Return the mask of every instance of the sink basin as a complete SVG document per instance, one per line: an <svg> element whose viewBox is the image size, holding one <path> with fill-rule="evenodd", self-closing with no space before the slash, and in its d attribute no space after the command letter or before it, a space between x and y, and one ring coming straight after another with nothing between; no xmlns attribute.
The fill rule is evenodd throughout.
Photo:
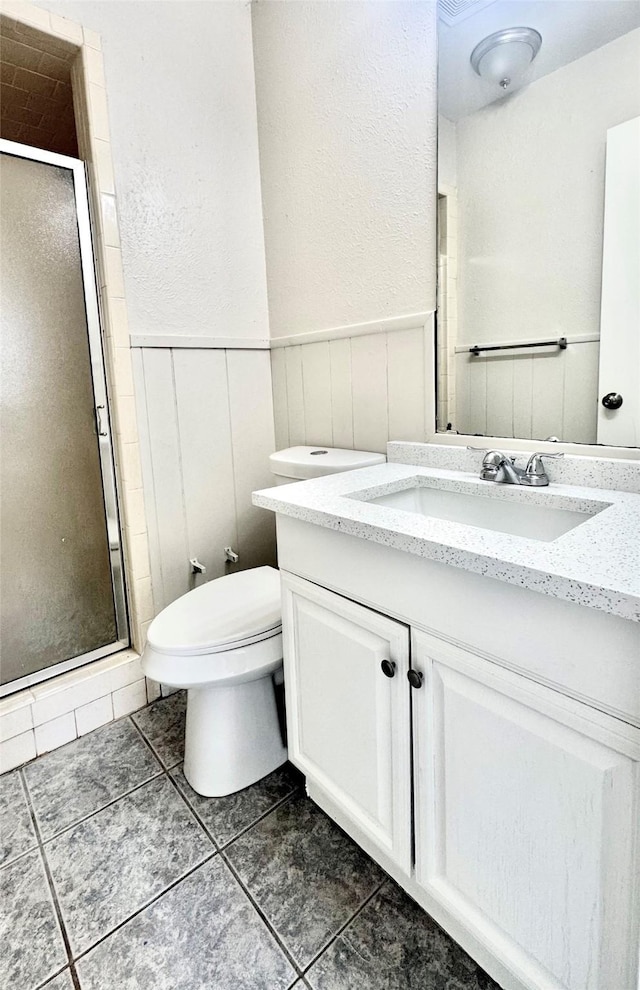
<svg viewBox="0 0 640 990"><path fill-rule="evenodd" d="M371 504L376 504L399 510L540 541L549 542L573 529L595 514L599 509L589 512L580 512L572 509L536 504L528 504L524 501L473 493L465 493L429 486L423 484L366 500Z"/></svg>

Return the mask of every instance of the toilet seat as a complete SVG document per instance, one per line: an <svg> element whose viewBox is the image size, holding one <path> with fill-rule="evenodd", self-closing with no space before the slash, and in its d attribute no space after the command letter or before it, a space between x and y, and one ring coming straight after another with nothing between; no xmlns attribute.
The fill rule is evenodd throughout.
<svg viewBox="0 0 640 990"><path fill-rule="evenodd" d="M271 567L265 566L221 577L192 590L169 605L154 619L148 631L147 642L155 652L188 656L217 653L250 645L277 634L281 628L281 597L279 571Z"/></svg>
<svg viewBox="0 0 640 990"><path fill-rule="evenodd" d="M204 653L189 655L156 651L148 642L142 656L142 669L146 676L162 684L184 689L237 685L267 676L281 668L283 653L281 631L277 632L249 645L212 653Z"/></svg>
<svg viewBox="0 0 640 990"><path fill-rule="evenodd" d="M163 684L183 688L238 684L266 676L280 668L282 663L281 607L280 576L276 569L266 566L218 578L188 593L166 607L151 623L142 660L144 675Z"/></svg>

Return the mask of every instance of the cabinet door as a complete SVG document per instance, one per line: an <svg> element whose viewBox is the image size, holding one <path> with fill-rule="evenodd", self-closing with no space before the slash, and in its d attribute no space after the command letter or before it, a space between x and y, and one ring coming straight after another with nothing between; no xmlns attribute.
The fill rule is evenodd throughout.
<svg viewBox="0 0 640 990"><path fill-rule="evenodd" d="M407 679L409 660L409 628L287 573L283 574L283 615L284 657L289 757L374 844L408 873L411 867L411 800L410 691ZM384 675L382 664L395 663L394 677Z"/></svg>
<svg viewBox="0 0 640 990"><path fill-rule="evenodd" d="M414 633L414 665L424 673L423 689L413 695L415 761L416 865L418 883L478 935L529 986L551 990L631 990L637 986L637 845L634 853L634 833L637 829L640 734L634 728L428 635Z"/></svg>

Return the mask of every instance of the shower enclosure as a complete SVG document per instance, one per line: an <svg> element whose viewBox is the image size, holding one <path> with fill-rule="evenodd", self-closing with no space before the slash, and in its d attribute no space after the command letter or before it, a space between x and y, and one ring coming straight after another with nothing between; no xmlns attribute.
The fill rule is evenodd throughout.
<svg viewBox="0 0 640 990"><path fill-rule="evenodd" d="M1 298L0 411L1 580L0 595L0 696L126 647L128 635L121 544L84 165L79 161L0 139L0 294Z"/></svg>

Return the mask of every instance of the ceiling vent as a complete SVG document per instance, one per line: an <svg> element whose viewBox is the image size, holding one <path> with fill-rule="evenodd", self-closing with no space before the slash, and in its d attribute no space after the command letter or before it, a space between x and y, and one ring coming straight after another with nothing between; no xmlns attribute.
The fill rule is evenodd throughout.
<svg viewBox="0 0 640 990"><path fill-rule="evenodd" d="M455 25L494 3L496 0L439 0L438 6L439 12L439 18L447 24L451 26Z"/></svg>

